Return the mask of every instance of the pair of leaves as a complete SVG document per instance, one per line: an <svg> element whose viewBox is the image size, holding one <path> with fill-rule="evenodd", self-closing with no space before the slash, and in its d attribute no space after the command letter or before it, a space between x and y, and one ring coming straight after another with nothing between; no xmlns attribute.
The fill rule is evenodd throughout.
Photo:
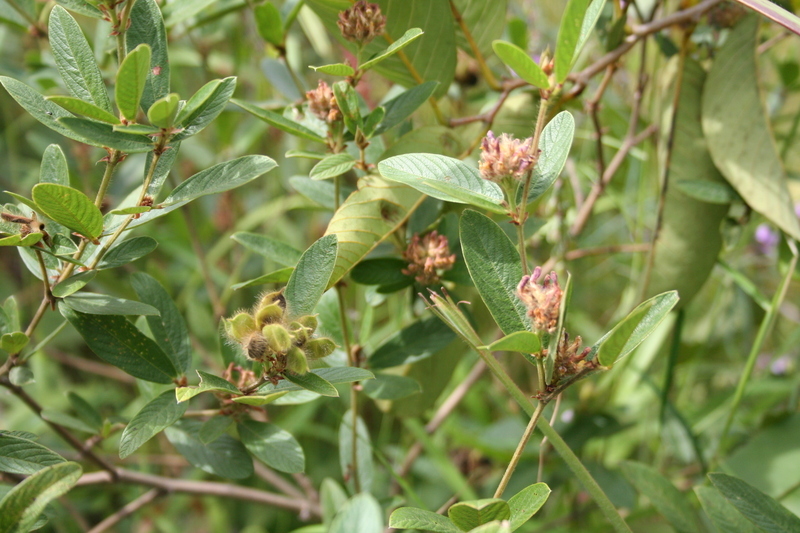
<svg viewBox="0 0 800 533"><path fill-rule="evenodd" d="M377 52L366 61L358 66L358 70L365 71L374 67L379 63L387 59L401 50L423 35L424 32L418 28L411 28L404 33L399 39L395 41L382 51ZM336 76L352 76L357 72L354 68L348 64L338 63L318 67L310 66L314 71Z"/></svg>

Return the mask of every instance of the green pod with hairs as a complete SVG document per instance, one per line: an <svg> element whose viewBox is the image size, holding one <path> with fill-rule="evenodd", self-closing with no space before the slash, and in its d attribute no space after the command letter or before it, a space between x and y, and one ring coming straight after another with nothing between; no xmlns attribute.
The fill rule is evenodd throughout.
<svg viewBox="0 0 800 533"><path fill-rule="evenodd" d="M305 347L307 358L314 360L323 358L331 354L336 349L336 345L330 338L320 338L312 339L306 343Z"/></svg>
<svg viewBox="0 0 800 533"><path fill-rule="evenodd" d="M286 355L286 370L296 374L305 374L309 371L308 361L304 352L300 348L293 346Z"/></svg>
<svg viewBox="0 0 800 533"><path fill-rule="evenodd" d="M263 327L261 332L269 347L274 353L282 354L287 353L292 346L292 337L283 325L279 324L268 324Z"/></svg>
<svg viewBox="0 0 800 533"><path fill-rule="evenodd" d="M232 318L224 320L225 333L233 340L237 342L243 343L247 337L257 329L255 321L250 314L243 312L239 312Z"/></svg>

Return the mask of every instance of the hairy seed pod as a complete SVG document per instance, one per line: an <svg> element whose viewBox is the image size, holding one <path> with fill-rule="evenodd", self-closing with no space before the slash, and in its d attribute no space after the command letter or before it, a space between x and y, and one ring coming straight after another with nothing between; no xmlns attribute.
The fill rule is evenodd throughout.
<svg viewBox="0 0 800 533"><path fill-rule="evenodd" d="M286 355L286 370L300 375L307 373L309 368L307 359L305 353L300 348L293 346Z"/></svg>
<svg viewBox="0 0 800 533"><path fill-rule="evenodd" d="M313 360L324 358L332 353L336 347L336 344L331 339L322 337L324 338L318 338L308 341L305 346L306 353L309 358Z"/></svg>
<svg viewBox="0 0 800 533"><path fill-rule="evenodd" d="M297 346L303 346L309 339L312 332L309 328L304 327L299 321L293 321L289 326L289 330L294 338L294 344Z"/></svg>
<svg viewBox="0 0 800 533"><path fill-rule="evenodd" d="M252 316L245 312L238 312L234 317L224 320L224 325L227 336L236 342L243 343L244 339L257 330L256 324Z"/></svg>
<svg viewBox="0 0 800 533"><path fill-rule="evenodd" d="M318 326L318 322L317 315L306 315L296 319L296 321L309 330L309 334L311 334L316 330Z"/></svg>
<svg viewBox="0 0 800 533"><path fill-rule="evenodd" d="M276 301L268 305L262 307L257 310L255 320L258 327L262 327L266 325L281 321L284 313L284 308Z"/></svg>
<svg viewBox="0 0 800 533"><path fill-rule="evenodd" d="M250 336L246 338L242 344L244 349L245 354L249 359L262 362L266 360L270 352L269 347L266 340L262 334L254 331Z"/></svg>
<svg viewBox="0 0 800 533"><path fill-rule="evenodd" d="M262 334L266 341L269 347L274 353L281 354L287 353L292 346L292 337L283 325L279 324L267 324L262 329Z"/></svg>
<svg viewBox="0 0 800 533"><path fill-rule="evenodd" d="M259 309L269 305L273 303L277 303L281 308L285 310L286 306L286 301L284 296L281 290L269 293L263 294L260 298L260 300L256 308Z"/></svg>

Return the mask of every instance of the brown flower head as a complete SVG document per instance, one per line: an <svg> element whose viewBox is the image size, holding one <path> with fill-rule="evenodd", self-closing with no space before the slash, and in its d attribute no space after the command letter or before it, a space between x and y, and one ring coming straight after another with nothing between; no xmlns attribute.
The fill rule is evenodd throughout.
<svg viewBox="0 0 800 533"><path fill-rule="evenodd" d="M572 342L570 342L569 336L565 330L563 336L559 339L558 348L555 360L553 380L550 384L556 384L563 378L574 376L586 370L591 370L598 367L596 360L590 361L585 360L587 356L591 351L591 347L581 348L582 340L580 336L576 336Z"/></svg>
<svg viewBox="0 0 800 533"><path fill-rule="evenodd" d="M439 235L435 230L421 237L416 233L402 256L409 262L409 266L401 271L408 276L415 276L416 281L424 285L432 285L439 282L444 271L450 270L455 262L456 256L450 253L447 236Z"/></svg>
<svg viewBox="0 0 800 533"><path fill-rule="evenodd" d="M497 138L490 130L481 143L481 157L479 168L483 178L498 183L508 176L519 180L532 168L537 158L529 153L532 143L532 139L528 138L524 140L515 139L507 134L502 134Z"/></svg>
<svg viewBox="0 0 800 533"><path fill-rule="evenodd" d="M306 92L306 98L309 103L309 111L322 120L331 123L342 118L342 116L332 89L328 84L321 80L319 80L317 89Z"/></svg>
<svg viewBox="0 0 800 533"><path fill-rule="evenodd" d="M538 280L541 275L541 267L537 266L532 274L524 276L518 286L517 295L526 306L528 310L527 314L531 318L534 328L539 331L546 331L553 333L557 327L563 291L559 285L556 273L552 272L544 277L543 281L539 285Z"/></svg>
<svg viewBox="0 0 800 533"><path fill-rule="evenodd" d="M339 13L339 17L337 23L344 38L349 41L364 45L370 42L377 36L382 34L384 30L386 22L386 18L381 12L379 5L374 3L369 3L363 0L359 0L353 7Z"/></svg>

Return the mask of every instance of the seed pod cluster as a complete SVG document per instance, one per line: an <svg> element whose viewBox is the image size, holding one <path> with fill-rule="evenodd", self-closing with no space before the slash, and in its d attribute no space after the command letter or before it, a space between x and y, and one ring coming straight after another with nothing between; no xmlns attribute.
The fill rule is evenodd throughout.
<svg viewBox="0 0 800 533"><path fill-rule="evenodd" d="M297 374L305 374L309 368L308 361L322 358L331 354L337 345L329 338L312 338L319 322L314 314L289 319L286 315L286 301L281 290L262 295L252 310L238 312L232 317L224 320L226 333L231 340L241 346L244 353L249 359L265 364L268 376L275 377L287 371Z"/></svg>

